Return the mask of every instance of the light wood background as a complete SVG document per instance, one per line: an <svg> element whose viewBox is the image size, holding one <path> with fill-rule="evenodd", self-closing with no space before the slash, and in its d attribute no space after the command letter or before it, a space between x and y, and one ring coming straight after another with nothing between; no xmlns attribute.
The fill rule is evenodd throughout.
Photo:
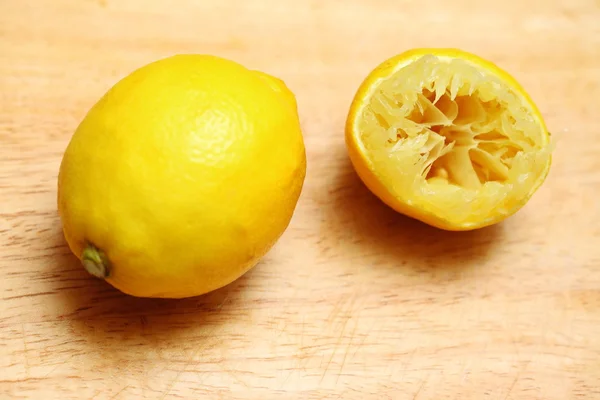
<svg viewBox="0 0 600 400"><path fill-rule="evenodd" d="M456 399L460 400L507 399L600 399L600 4L597 0L411 1L403 0L173 1L0 0L0 398L50 399ZM65 245L55 205L57 168L68 139L90 106L116 81L134 69L158 58L182 52L214 53L281 77L297 94L309 160L305 188L288 231L259 266L230 286L205 296L177 302L131 298L84 273ZM557 142L554 164L547 182L521 212L496 227L463 234L439 231L394 213L370 194L358 180L347 159L342 132L349 103L361 79L380 61L407 48L452 45L491 59L517 77L535 98Z"/></svg>

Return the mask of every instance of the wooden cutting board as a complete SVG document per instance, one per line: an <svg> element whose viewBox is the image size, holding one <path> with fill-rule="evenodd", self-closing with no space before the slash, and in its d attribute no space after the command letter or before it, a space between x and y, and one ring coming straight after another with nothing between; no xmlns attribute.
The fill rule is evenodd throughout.
<svg viewBox="0 0 600 400"><path fill-rule="evenodd" d="M239 0L219 1L65 0L0 1L0 398L71 399L461 399L600 399L600 122L600 4L597 0L411 1ZM61 155L74 129L92 104L117 80L143 64L174 53L214 53L281 77L297 95L308 153L308 172L304 190L289 229L260 265L231 285L206 296L177 301L130 298L84 272L66 246L56 210L56 178ZM445 233L396 214L371 195L356 177L346 155L342 132L349 103L361 79L382 60L409 48L426 46L459 47L493 60L520 80L541 108L556 141L554 163L548 181L521 212L497 226L469 233Z"/></svg>

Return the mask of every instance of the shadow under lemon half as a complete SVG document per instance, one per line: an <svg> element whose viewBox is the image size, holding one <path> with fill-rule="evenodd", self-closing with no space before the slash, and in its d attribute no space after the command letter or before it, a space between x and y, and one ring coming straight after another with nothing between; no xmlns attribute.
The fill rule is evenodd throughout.
<svg viewBox="0 0 600 400"><path fill-rule="evenodd" d="M547 177L551 163L550 135L536 105L515 79L492 63L472 54L456 49L414 49L388 59L372 71L361 84L352 102L346 124L346 142L350 158L359 176L370 190L389 206L401 213L441 229L459 231L479 228L500 222L523 207Z"/></svg>

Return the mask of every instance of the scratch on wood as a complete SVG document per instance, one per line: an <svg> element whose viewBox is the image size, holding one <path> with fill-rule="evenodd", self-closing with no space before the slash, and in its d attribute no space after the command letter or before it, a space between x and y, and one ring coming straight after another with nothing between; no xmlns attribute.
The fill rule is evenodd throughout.
<svg viewBox="0 0 600 400"><path fill-rule="evenodd" d="M196 355L197 355L201 349L205 347L199 346L196 350L191 352L190 356L186 359L183 367L177 372L175 376L168 385L161 398L161 400L164 400L171 391L175 385L179 380L181 376L187 369L191 364Z"/></svg>
<svg viewBox="0 0 600 400"><path fill-rule="evenodd" d="M178 371L173 379L167 386L167 387L163 394L160 398L160 400L164 400L166 397L171 391L175 385L178 381L183 372L186 370L189 365L186 361L185 366Z"/></svg>
<svg viewBox="0 0 600 400"><path fill-rule="evenodd" d="M410 355L409 358L404 365L404 367L402 371L401 380L403 379L407 372L409 367L410 366L415 355L419 349L420 348L416 347L415 348Z"/></svg>
<svg viewBox="0 0 600 400"><path fill-rule="evenodd" d="M329 317L329 322L332 323L338 314L342 314L342 320L343 320L340 333L335 344L331 355L321 377L321 384L323 381L337 352L337 348L341 347L344 337L345 332L349 322L352 318L352 312L354 308L354 305L358 296L357 293L354 293L346 308L343 300L337 303ZM344 365L342 363L337 379L339 380ZM344 357L344 362L348 351L348 348Z"/></svg>
<svg viewBox="0 0 600 400"><path fill-rule="evenodd" d="M415 394L414 393L413 400L417 400L417 398L422 390L426 383L429 378L428 376L427 378L423 380L419 388Z"/></svg>
<svg viewBox="0 0 600 400"><path fill-rule="evenodd" d="M227 292L225 298L218 304L216 308L217 310L221 310L227 301L229 300L230 296L230 292Z"/></svg>
<svg viewBox="0 0 600 400"><path fill-rule="evenodd" d="M96 398L101 394L102 394L102 391L101 390L97 390L95 394L89 399L92 400Z"/></svg>
<svg viewBox="0 0 600 400"><path fill-rule="evenodd" d="M285 390L286 385L289 380L294 373L294 369L292 368L290 368L289 372L286 377L283 381L280 387L281 387L282 390Z"/></svg>
<svg viewBox="0 0 600 400"><path fill-rule="evenodd" d="M179 380L182 374L189 368L193 361L200 351L209 348L208 342L203 345L197 347L196 350L192 351L189 357L185 361L184 365L177 373L173 379L168 385L161 398L159 399L164 400L171 391L175 385ZM218 326L214 326L214 328L206 335L206 339L209 340L214 337L217 330Z"/></svg>
<svg viewBox="0 0 600 400"><path fill-rule="evenodd" d="M242 385L247 388L250 388L250 385L238 376L234 370L226 367L223 365L222 369L226 372L235 380Z"/></svg>
<svg viewBox="0 0 600 400"><path fill-rule="evenodd" d="M32 377L31 376L30 371L29 358L27 344L27 336L26 336L24 323L21 323L22 336L24 353L25 363L25 368L26 378Z"/></svg>
<svg viewBox="0 0 600 400"><path fill-rule="evenodd" d="M349 339L348 344L346 347L340 368L337 378L336 383L338 382L342 374L347 358L349 351L350 353L350 348L353 341L354 335L356 331L358 324L356 321L352 332Z"/></svg>
<svg viewBox="0 0 600 400"><path fill-rule="evenodd" d="M344 324L343 322L342 330L337 342L333 347L333 349L330 357L323 371L320 382L322 383L323 382L332 362L333 358L334 358L336 353L337 353L337 348L342 337L347 323L348 319L345 319ZM336 307L337 309L337 304Z"/></svg>
<svg viewBox="0 0 600 400"><path fill-rule="evenodd" d="M301 319L301 325L300 342L300 346L303 350L304 347L304 343L305 327L305 319L304 314L302 314Z"/></svg>
<svg viewBox="0 0 600 400"><path fill-rule="evenodd" d="M375 326L375 324L370 324L366 333L364 334L362 339L355 348L353 355L354 358L356 355L364 345L367 339L370 337L371 333Z"/></svg>
<svg viewBox="0 0 600 400"><path fill-rule="evenodd" d="M336 384L342 374L349 352L350 353L351 349L357 329L359 325L360 315L360 310L356 317L356 320L354 320L354 328L353 328L343 357L338 376ZM367 338L363 338L358 347L360 348L366 339ZM354 309L353 302L351 309ZM354 354L359 350L357 349Z"/></svg>
<svg viewBox="0 0 600 400"><path fill-rule="evenodd" d="M53 368L47 373L45 374L43 378L45 379L49 377L58 369L63 365L62 363L58 363L58 365L57 365ZM72 358L76 355L72 355L72 356L68 358L70 359Z"/></svg>
<svg viewBox="0 0 600 400"><path fill-rule="evenodd" d="M112 400L116 399L119 395L130 387L131 386L127 385L125 386L111 397L110 400Z"/></svg>
<svg viewBox="0 0 600 400"><path fill-rule="evenodd" d="M529 365L531 361L527 361L523 366L518 372L513 381L506 395L504 400L508 400L509 397L514 389L522 374L525 372Z"/></svg>

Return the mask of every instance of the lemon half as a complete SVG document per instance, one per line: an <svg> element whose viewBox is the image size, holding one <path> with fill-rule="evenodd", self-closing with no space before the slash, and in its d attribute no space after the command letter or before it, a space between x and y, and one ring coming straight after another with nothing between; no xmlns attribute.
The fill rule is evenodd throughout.
<svg viewBox="0 0 600 400"><path fill-rule="evenodd" d="M514 78L494 64L473 54L455 49L414 49L398 55L382 63L369 74L359 88L352 102L346 124L346 142L350 158L359 176L370 190L393 209L438 228L449 230L471 230L500 222L523 207L544 181L551 165L551 147L550 136L540 112L528 94Z"/></svg>

